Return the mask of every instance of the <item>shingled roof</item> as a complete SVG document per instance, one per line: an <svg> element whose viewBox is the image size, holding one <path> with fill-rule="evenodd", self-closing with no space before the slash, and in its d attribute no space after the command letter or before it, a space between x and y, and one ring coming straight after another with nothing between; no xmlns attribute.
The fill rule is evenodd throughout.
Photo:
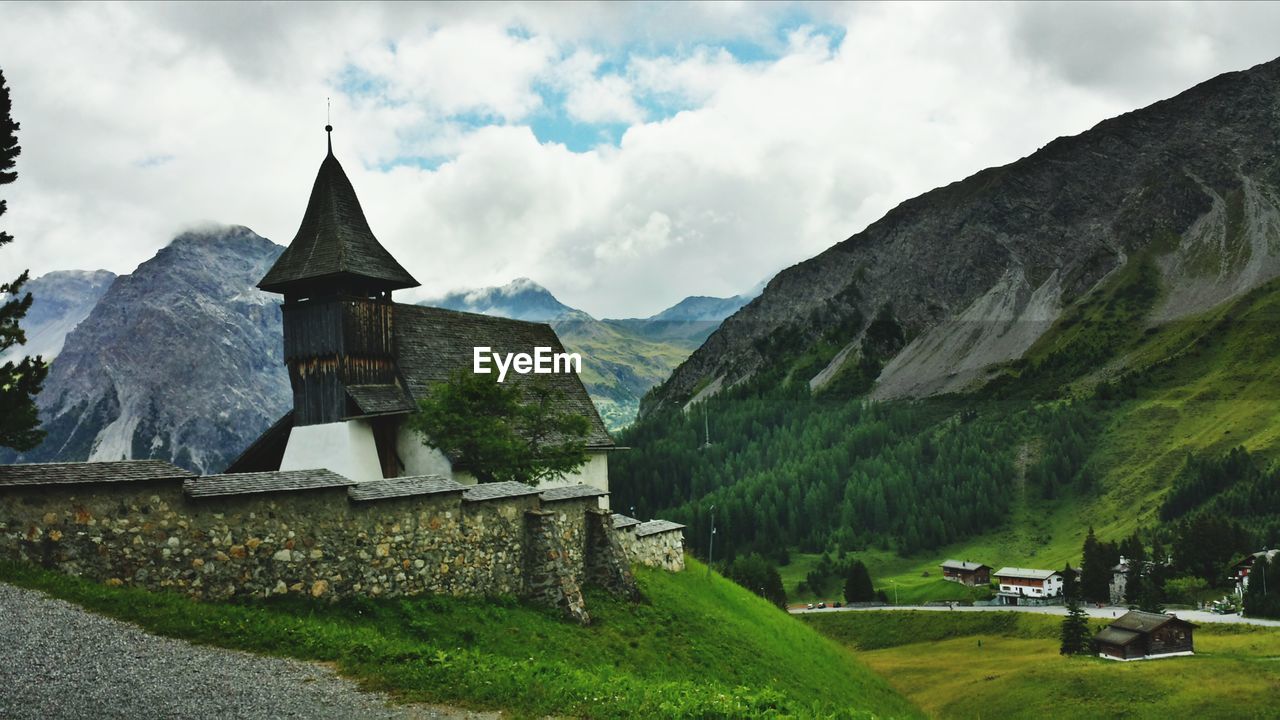
<svg viewBox="0 0 1280 720"><path fill-rule="evenodd" d="M427 475L384 479L361 483L348 488L348 494L352 501L367 501L394 498L465 492L467 487L458 483L454 480L435 475Z"/></svg>
<svg viewBox="0 0 1280 720"><path fill-rule="evenodd" d="M352 486L356 482L326 469L299 470L213 475L188 479L184 483L184 493L194 498L274 492L289 492Z"/></svg>
<svg viewBox="0 0 1280 720"><path fill-rule="evenodd" d="M490 347L493 353L532 353L536 347L548 347L557 354L565 351L554 330L548 325L430 307L396 303L395 307L394 330L398 365L415 400L422 400L433 384L449 380L456 371L472 369L474 347ZM544 378L560 391L561 412L584 415L590 424L586 442L589 448L606 448L614 445L590 397L578 376L573 373L557 373L538 375L509 373L504 382L518 384Z"/></svg>
<svg viewBox="0 0 1280 720"><path fill-rule="evenodd" d="M613 529L622 529L637 526L641 524L639 520L619 513L615 513L611 515Z"/></svg>
<svg viewBox="0 0 1280 720"><path fill-rule="evenodd" d="M360 415L367 416L404 413L413 412L414 406L403 390L394 384L367 384L347 386L347 394L359 410Z"/></svg>
<svg viewBox="0 0 1280 720"><path fill-rule="evenodd" d="M128 460L122 461L0 465L0 487L111 482L128 482L188 478L195 477L195 474L160 460Z"/></svg>
<svg viewBox="0 0 1280 720"><path fill-rule="evenodd" d="M1185 622L1174 616L1162 613L1154 613L1136 610L1132 610L1111 623L1110 628L1139 633L1147 633L1151 632L1167 623L1174 621Z"/></svg>
<svg viewBox="0 0 1280 720"><path fill-rule="evenodd" d="M580 483L572 485L551 488L540 492L540 498L544 503L587 498L595 498L609 494L607 490L602 490L596 487Z"/></svg>
<svg viewBox="0 0 1280 720"><path fill-rule="evenodd" d="M469 502L475 502L539 494L540 491L522 483L506 481L505 482L483 483L467 487L462 500Z"/></svg>
<svg viewBox="0 0 1280 720"><path fill-rule="evenodd" d="M639 524L636 532L637 538L664 532L683 529L684 525L665 520L652 520Z"/></svg>
<svg viewBox="0 0 1280 720"><path fill-rule="evenodd" d="M313 281L346 278L360 280L361 284L387 290L415 287L419 284L378 241L371 231L352 185L329 145L329 152L320 167L299 229L291 243L257 286L268 292L284 293L288 289L310 285Z"/></svg>

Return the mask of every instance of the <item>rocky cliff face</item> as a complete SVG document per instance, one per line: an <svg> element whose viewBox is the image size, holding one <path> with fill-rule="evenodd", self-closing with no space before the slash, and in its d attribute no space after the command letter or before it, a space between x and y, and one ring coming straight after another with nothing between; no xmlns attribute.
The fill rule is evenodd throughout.
<svg viewBox="0 0 1280 720"><path fill-rule="evenodd" d="M1021 357L1067 308L1104 282L1110 274L1141 257L1159 267L1162 294L1149 319L1162 323L1199 313L1280 274L1280 60L1244 71L1222 75L1166 101L1103 122L1081 135L1055 140L1026 159L984 171L901 204L865 230L772 278L763 294L727 321L656 391L646 409L682 404L823 345L841 348L829 363L812 374L810 383L819 388L873 350L878 356L871 396L882 398L931 395L980 387L995 365ZM877 327L891 330L871 338Z"/></svg>
<svg viewBox="0 0 1280 720"><path fill-rule="evenodd" d="M51 360L61 352L66 335L85 318L103 295L116 277L114 273L105 270L91 271L68 270L52 272L29 281L23 291L32 293L33 303L22 324L26 337L26 343L0 355L0 364L10 361L18 362L24 356L41 356L46 362Z"/></svg>
<svg viewBox="0 0 1280 720"><path fill-rule="evenodd" d="M200 472L218 472L287 409L291 396L282 357L282 332L278 298L253 288L283 249L243 227L225 227L183 234L130 274L118 277L82 323L69 333L37 401L47 438L35 450L6 460L29 461L161 458Z"/></svg>

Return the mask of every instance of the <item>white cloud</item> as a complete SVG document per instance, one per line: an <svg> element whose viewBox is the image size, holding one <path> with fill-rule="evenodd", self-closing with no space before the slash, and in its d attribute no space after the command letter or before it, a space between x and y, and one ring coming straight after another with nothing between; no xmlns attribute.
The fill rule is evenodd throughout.
<svg viewBox="0 0 1280 720"><path fill-rule="evenodd" d="M292 238L323 151L324 98L333 97L335 144L379 238L424 284L421 297L528 276L548 286L567 303L603 316L648 315L690 294L732 294L847 237L910 196L1032 152L1047 142L1225 71L1268 60L1278 12L1267 6L807 5L589 5L9 5L0 28L0 56L23 127L19 182L4 189L11 211L0 220L18 241L0 252L3 267L132 269L183 227L202 221L242 223L282 244ZM558 142L539 142L529 125L558 112L581 123L625 123L622 141L577 154ZM745 42L764 49L746 63L729 50ZM434 170L405 161L415 157L444 158ZM811 27L793 28L794 16L808 13Z"/></svg>

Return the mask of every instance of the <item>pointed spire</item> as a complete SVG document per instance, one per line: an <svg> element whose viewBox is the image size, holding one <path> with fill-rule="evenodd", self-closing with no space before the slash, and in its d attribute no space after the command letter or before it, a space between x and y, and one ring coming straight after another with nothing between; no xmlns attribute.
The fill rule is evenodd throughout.
<svg viewBox="0 0 1280 720"><path fill-rule="evenodd" d="M257 286L267 292L308 294L318 291L352 290L362 292L370 290L385 291L415 287L419 284L378 241L371 231L353 187L332 151L331 125L325 125L329 137L328 152L319 169L299 230L290 244Z"/></svg>

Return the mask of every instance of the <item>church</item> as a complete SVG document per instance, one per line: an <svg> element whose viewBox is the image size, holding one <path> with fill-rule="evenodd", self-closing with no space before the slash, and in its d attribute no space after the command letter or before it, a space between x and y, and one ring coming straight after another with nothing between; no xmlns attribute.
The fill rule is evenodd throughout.
<svg viewBox="0 0 1280 720"><path fill-rule="evenodd" d="M436 475L469 485L477 483L463 459L428 445L404 422L433 386L472 366L475 347L488 347L494 353L534 353L538 347L565 352L555 332L549 325L395 302L392 293L421 285L374 237L352 185L332 149L332 127L327 125L328 152L320 166L297 235L258 284L259 289L282 296L284 356L292 388L293 408L270 427L227 468L228 473L324 468L359 483L388 478ZM584 484L608 493L608 453L616 448L580 379L573 371L536 376L555 385L563 411L582 414L590 422L586 442L590 459L577 472L542 484L546 487ZM531 382L531 376L510 374L506 383Z"/></svg>

